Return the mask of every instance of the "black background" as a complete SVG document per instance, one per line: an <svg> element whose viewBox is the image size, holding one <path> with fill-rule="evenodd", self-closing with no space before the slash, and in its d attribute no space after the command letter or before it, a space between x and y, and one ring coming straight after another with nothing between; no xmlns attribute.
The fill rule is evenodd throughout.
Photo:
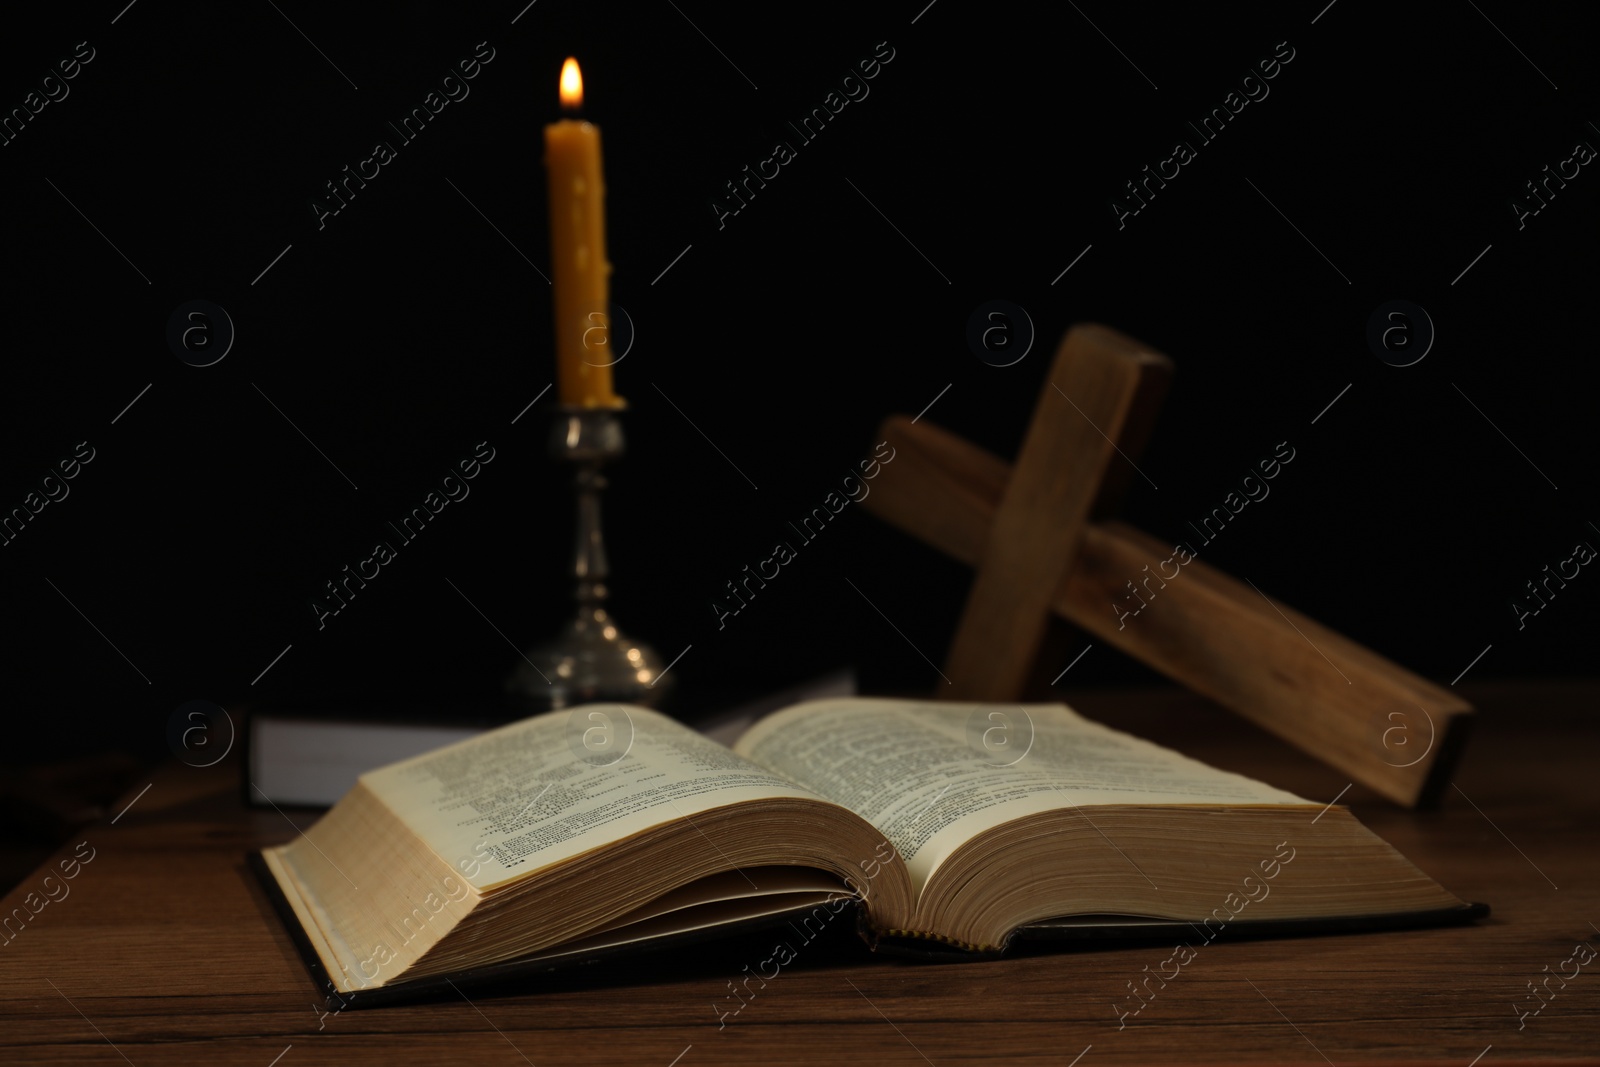
<svg viewBox="0 0 1600 1067"><path fill-rule="evenodd" d="M1178 375L1124 513L1162 539L1178 539L1282 440L1297 458L1203 556L1409 667L1448 683L1487 647L1472 676L1589 674L1597 578L1582 574L1520 632L1509 600L1582 539L1597 543L1590 360L1596 189L1588 166L1520 229L1509 201L1582 139L1596 145L1592 40L1579 5L1310 3L1253 5L826 4L480 4L212 5L116 0L37 13L0 39L0 107L10 110L83 40L95 57L0 155L7 224L0 510L19 506L54 462L88 440L96 457L0 554L8 756L23 763L101 746L157 754L168 714L184 700L292 699L327 689L466 700L494 693L520 646L546 638L566 612L569 498L544 449L547 411L519 412L553 380L542 126L555 118L560 61L577 54L605 145L613 298L636 323L637 345L616 369L631 445L606 502L618 617L672 659L686 708L728 689L773 689L851 663L867 692L924 688L952 635L970 574L852 506L721 631L710 599L833 489L891 411L924 416L1008 457L1015 451L1059 337L1075 321L1110 323L1174 357ZM310 600L483 440L496 458L399 558L319 631ZM1198 157L1119 230L1111 201L1282 43L1295 57ZM319 229L311 202L485 40L495 57L393 162ZM968 315L991 298L1025 307L1039 334L1029 355L1011 367L988 366L965 343ZM1426 307L1439 336L1422 363L1386 366L1364 341L1370 312L1394 298ZM220 364L188 367L164 340L172 309L197 297L226 308L238 337ZM786 130L883 41L895 57L810 145ZM783 138L798 157L720 229L710 199ZM1069 678L1079 685L1149 677L1109 648L1094 647Z"/></svg>

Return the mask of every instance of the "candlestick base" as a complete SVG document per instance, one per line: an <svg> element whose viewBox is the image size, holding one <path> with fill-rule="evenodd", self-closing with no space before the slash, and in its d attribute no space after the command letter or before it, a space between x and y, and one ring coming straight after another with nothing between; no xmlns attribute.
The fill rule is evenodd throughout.
<svg viewBox="0 0 1600 1067"><path fill-rule="evenodd" d="M596 605L575 619L566 622L555 640L530 650L509 676L505 687L512 696L533 709L554 710L586 703L623 703L650 706L657 704L670 684L670 679L660 679L663 661L650 646L624 636L603 606Z"/></svg>
<svg viewBox="0 0 1600 1067"><path fill-rule="evenodd" d="M506 693L530 711L562 709L584 703L628 703L653 706L665 697L672 679L662 677L662 660L650 646L624 636L606 609L608 568L601 527L600 494L606 485L602 465L623 456L625 443L617 410L561 407L552 422L549 446L552 457L573 466L577 508L575 547L570 570L575 580L576 616L564 624L556 638L525 653L505 682Z"/></svg>

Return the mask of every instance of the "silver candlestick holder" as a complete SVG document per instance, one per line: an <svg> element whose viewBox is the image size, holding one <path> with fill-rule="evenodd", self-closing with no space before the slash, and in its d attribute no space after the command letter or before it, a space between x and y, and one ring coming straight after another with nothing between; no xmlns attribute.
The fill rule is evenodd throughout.
<svg viewBox="0 0 1600 1067"><path fill-rule="evenodd" d="M549 448L552 459L573 466L576 503L576 532L571 570L575 583L576 615L562 626L554 640L528 651L505 682L506 691L519 701L543 709L560 709L593 701L654 705L661 700L672 681L662 677L662 660L650 646L624 636L607 609L609 570L602 531L601 494L606 485L603 466L623 456L625 449L621 422L615 410L560 406L552 423Z"/></svg>

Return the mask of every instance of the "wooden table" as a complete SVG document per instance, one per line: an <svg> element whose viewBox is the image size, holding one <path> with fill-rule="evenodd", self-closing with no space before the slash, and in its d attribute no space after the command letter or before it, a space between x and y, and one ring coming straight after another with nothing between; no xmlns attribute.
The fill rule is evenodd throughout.
<svg viewBox="0 0 1600 1067"><path fill-rule="evenodd" d="M871 958L844 943L815 941L720 1031L713 1006L744 965L766 957L766 947L747 945L630 965L529 990L320 1016L318 1000L288 939L243 865L245 851L286 839L315 815L244 809L232 759L205 771L173 763L115 820L81 832L93 857L70 881L43 882L77 841L5 898L0 914L63 889L8 943L0 937L0 1063L199 1064L299 1067L315 1064L625 1064L690 1067L714 1064L863 1064L1197 1062L1333 1063L1434 1061L1459 1065L1564 1060L1600 1056L1600 961L1588 966L1520 1029L1514 1010L1530 979L1556 969L1580 940L1600 946L1600 857L1596 853L1600 792L1591 724L1600 683L1472 686L1465 694L1483 710L1461 772L1438 812L1407 813L1353 787L1343 797L1367 824L1457 894L1493 905L1492 918L1469 928L1211 944L1120 1032L1113 1009L1129 980L1171 954L1168 945L1110 948L967 965L930 965ZM1083 712L1312 798L1333 800L1347 781L1230 715L1180 691L1070 693Z"/></svg>

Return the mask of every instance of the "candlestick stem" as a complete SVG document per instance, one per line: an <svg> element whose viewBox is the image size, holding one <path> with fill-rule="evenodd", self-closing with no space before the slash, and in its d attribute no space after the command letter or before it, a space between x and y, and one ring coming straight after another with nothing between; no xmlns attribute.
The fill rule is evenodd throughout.
<svg viewBox="0 0 1600 1067"><path fill-rule="evenodd" d="M608 486L599 462L585 462L578 465L574 478L577 497L574 572L576 579L575 597L580 622L599 611L603 616L607 590L606 583L609 573L602 528L600 494Z"/></svg>
<svg viewBox="0 0 1600 1067"><path fill-rule="evenodd" d="M625 638L607 610L609 569L602 524L601 495L607 484L603 466L625 454L621 421L615 410L561 407L551 427L550 450L553 459L572 465L575 500L575 532L571 569L574 582L575 616L562 627L556 639L525 654L505 683L509 693L534 708L554 709L595 702L618 702L651 705L658 703L670 683L661 677L661 658L646 644Z"/></svg>

